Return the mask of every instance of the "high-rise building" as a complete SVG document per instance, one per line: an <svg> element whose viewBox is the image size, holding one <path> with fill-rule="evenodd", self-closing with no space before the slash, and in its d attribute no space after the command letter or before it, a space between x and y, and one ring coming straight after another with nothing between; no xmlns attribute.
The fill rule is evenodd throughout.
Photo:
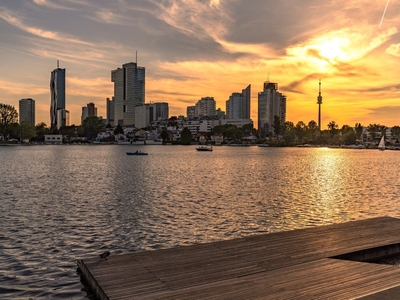
<svg viewBox="0 0 400 300"><path fill-rule="evenodd" d="M140 105L145 103L145 67L137 67L137 63L132 62L125 64L120 68L111 71L111 80L114 84L114 125L120 124L123 125L135 125L135 106Z"/></svg>
<svg viewBox="0 0 400 300"><path fill-rule="evenodd" d="M251 91L251 85L248 85L244 90L243 88L242 93L236 93L238 92L232 93L232 94L226 102L226 117L229 119L250 119L250 113Z"/></svg>
<svg viewBox="0 0 400 300"><path fill-rule="evenodd" d="M106 99L106 123L112 125L110 126L114 126L114 98L113 96L112 100L109 98Z"/></svg>
<svg viewBox="0 0 400 300"><path fill-rule="evenodd" d="M156 121L167 120L169 116L169 110L168 103L162 102L151 103L147 104L139 105L135 107L135 128L143 128L148 127L151 122Z"/></svg>
<svg viewBox="0 0 400 300"><path fill-rule="evenodd" d="M62 109L58 109L57 112L57 124L56 128L59 129L63 126L70 126L70 114L68 110Z"/></svg>
<svg viewBox="0 0 400 300"><path fill-rule="evenodd" d="M88 103L86 107L82 107L82 113L81 120L82 124L83 122L87 117L96 116L97 116L97 108L96 108L94 103Z"/></svg>
<svg viewBox="0 0 400 300"><path fill-rule="evenodd" d="M203 97L196 103L195 110L195 115L196 117L203 116L215 116L216 114L216 102L213 97Z"/></svg>
<svg viewBox="0 0 400 300"><path fill-rule="evenodd" d="M19 102L19 121L21 125L24 122L30 124L28 125L34 126L35 124L35 100L34 100L30 98L24 98L26 99L21 99Z"/></svg>
<svg viewBox="0 0 400 300"><path fill-rule="evenodd" d="M286 122L286 96L279 92L278 91L278 84L267 81L268 82L264 82L264 90L258 93L258 131L263 129L269 132L273 132L274 117L278 116L282 125Z"/></svg>
<svg viewBox="0 0 400 300"><path fill-rule="evenodd" d="M195 117L196 106L188 106L187 109L187 118L191 119Z"/></svg>
<svg viewBox="0 0 400 300"><path fill-rule="evenodd" d="M66 106L65 93L65 69L59 68L57 62L57 69L55 69L51 72L50 87L51 98L50 111L50 115L51 127L59 127L58 120L57 121L58 110L65 110Z"/></svg>

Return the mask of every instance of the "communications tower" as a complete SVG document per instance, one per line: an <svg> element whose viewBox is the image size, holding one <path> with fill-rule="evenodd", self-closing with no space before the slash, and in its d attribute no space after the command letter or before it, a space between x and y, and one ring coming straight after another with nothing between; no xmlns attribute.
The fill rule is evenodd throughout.
<svg viewBox="0 0 400 300"><path fill-rule="evenodd" d="M321 79L319 79L319 94L317 98L317 103L319 108L318 113L318 125L320 131L321 129L321 106L322 102L321 87Z"/></svg>

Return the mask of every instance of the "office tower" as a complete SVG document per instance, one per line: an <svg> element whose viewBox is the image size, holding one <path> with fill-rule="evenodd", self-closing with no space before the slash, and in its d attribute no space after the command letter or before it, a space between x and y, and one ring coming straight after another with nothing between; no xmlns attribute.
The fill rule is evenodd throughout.
<svg viewBox="0 0 400 300"><path fill-rule="evenodd" d="M57 69L54 69L51 73L50 86L51 98L50 111L50 115L51 127L57 127L58 129L57 111L66 108L65 104L65 69L60 69L57 61Z"/></svg>
<svg viewBox="0 0 400 300"><path fill-rule="evenodd" d="M195 117L196 106L188 106L187 109L187 118L191 119Z"/></svg>
<svg viewBox="0 0 400 300"><path fill-rule="evenodd" d="M156 102L150 104L153 105L155 109L155 111L154 120L158 121L163 120L167 120L169 117L169 106L167 102Z"/></svg>
<svg viewBox="0 0 400 300"><path fill-rule="evenodd" d="M151 103L135 106L135 127L140 129L148 127L151 122L156 121L167 120L169 116L169 110L168 103L162 102L157 103Z"/></svg>
<svg viewBox="0 0 400 300"><path fill-rule="evenodd" d="M30 98L24 98L26 99L21 99L19 102L19 123L22 124L23 122L27 123L32 126L35 126L35 100L34 100Z"/></svg>
<svg viewBox="0 0 400 300"><path fill-rule="evenodd" d="M110 126L114 126L114 98L113 96L112 101L110 98L106 98L106 123L112 125Z"/></svg>
<svg viewBox="0 0 400 300"><path fill-rule="evenodd" d="M216 102L213 97L203 97L196 103L195 110L195 115L196 117L203 116L215 116L216 114Z"/></svg>
<svg viewBox="0 0 400 300"><path fill-rule="evenodd" d="M83 122L87 117L96 116L97 116L97 108L96 108L94 103L88 103L86 107L82 107L82 111L81 122Z"/></svg>
<svg viewBox="0 0 400 300"><path fill-rule="evenodd" d="M264 88L263 92L258 92L258 131L263 129L269 132L273 132L274 117L278 116L282 125L286 122L286 97L282 93L278 92L278 84L267 81L268 82L264 82Z"/></svg>
<svg viewBox="0 0 400 300"><path fill-rule="evenodd" d="M130 125L135 125L135 106L140 105L145 103L145 67L137 67L137 63L130 62L130 63L125 64L120 68L111 71L111 80L114 84L114 126L120 124L125 126Z"/></svg>
<svg viewBox="0 0 400 300"><path fill-rule="evenodd" d="M242 93L236 93L238 92L232 93L232 94L226 102L226 117L230 119L250 119L250 113L251 91L251 85L248 85L244 90L243 88Z"/></svg>

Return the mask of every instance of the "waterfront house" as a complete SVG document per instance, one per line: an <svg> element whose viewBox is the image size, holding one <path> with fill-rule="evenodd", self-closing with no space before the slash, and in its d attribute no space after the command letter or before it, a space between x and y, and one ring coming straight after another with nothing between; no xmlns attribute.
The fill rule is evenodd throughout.
<svg viewBox="0 0 400 300"><path fill-rule="evenodd" d="M45 135L45 144L53 144L51 145L58 144L62 144L63 141L62 136L61 134L47 134L49 135Z"/></svg>

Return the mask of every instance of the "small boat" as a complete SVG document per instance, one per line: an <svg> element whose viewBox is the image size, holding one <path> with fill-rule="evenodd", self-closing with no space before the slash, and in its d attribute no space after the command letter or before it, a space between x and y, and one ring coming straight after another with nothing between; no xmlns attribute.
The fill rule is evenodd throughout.
<svg viewBox="0 0 400 300"><path fill-rule="evenodd" d="M256 146L261 147L269 147L269 144L259 144Z"/></svg>
<svg viewBox="0 0 400 300"><path fill-rule="evenodd" d="M385 144L384 137L383 135L379 143L378 148L378 149L383 151L384 149L385 151Z"/></svg>
<svg viewBox="0 0 400 300"><path fill-rule="evenodd" d="M126 152L127 155L147 155L149 154L141 151L136 151L134 152Z"/></svg>
<svg viewBox="0 0 400 300"><path fill-rule="evenodd" d="M208 147L209 146L200 146L195 149L198 151L213 151L212 146Z"/></svg>

